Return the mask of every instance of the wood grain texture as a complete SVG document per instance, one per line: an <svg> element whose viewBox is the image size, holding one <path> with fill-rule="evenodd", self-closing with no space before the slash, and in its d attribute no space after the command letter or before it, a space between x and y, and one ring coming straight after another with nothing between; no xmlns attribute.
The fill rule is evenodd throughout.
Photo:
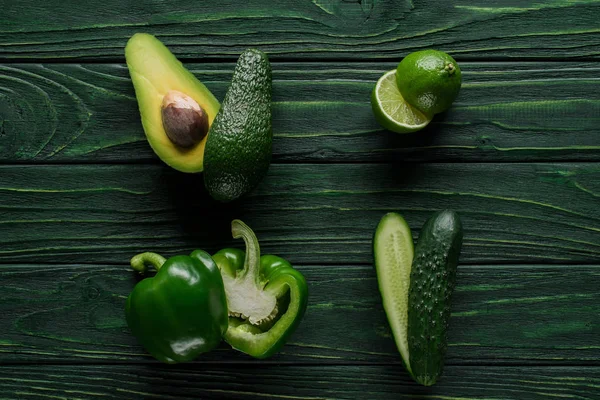
<svg viewBox="0 0 600 400"><path fill-rule="evenodd" d="M233 243L229 221L239 217L256 230L264 252L278 254L296 263L372 264L371 238L381 215L392 210L404 214L416 237L425 220L435 209L452 208L461 215L466 230L461 263L545 262L550 263L596 263L600 252L600 219L596 213L600 192L600 163L542 164L455 164L274 164L258 188L240 203L218 204L207 195L200 175L180 174L162 165L30 165L1 167L0 262L103 263L124 263L135 253L151 250L171 255L201 247L212 251Z"/></svg>
<svg viewBox="0 0 600 400"><path fill-rule="evenodd" d="M0 0L0 321L0 399L196 398L209 399L542 399L555 398L588 400L600 398L600 264L600 161L600 0L524 0L502 4L481 0L287 0L207 1L157 0L84 2L73 0L43 2ZM153 249L168 256L202 248L212 251L228 245L242 246L230 238L229 222L240 217L257 231L263 251L284 256L306 275L310 289L309 309L297 332L275 358L258 362L224 345L186 366L162 366L145 353L128 330L123 312L126 296L139 280L126 263L137 252ZM201 175L183 175L164 166L150 150L142 131L134 93L124 61L124 44L136 31L156 34L222 100L236 59L248 46L267 51L274 65L274 164L262 185L240 204L219 205L206 196ZM417 238L421 224L435 210L452 207L461 214L466 231L453 307L445 375L433 389L416 386L403 370L382 307L372 262L371 239L377 222L386 211L402 212ZM382 130L373 119L368 97L377 79L409 52L434 47L454 55L463 69L463 89L453 108L416 135L398 135Z"/></svg>
<svg viewBox="0 0 600 400"><path fill-rule="evenodd" d="M448 365L497 365L501 364L600 365L600 350L597 339L600 334L600 317L598 313L600 266L496 266L463 266L459 268L450 327L447 360ZM70 362L155 362L138 344L127 328L124 316L125 300L139 278L126 264L117 266L86 265L3 265L0 269L0 312L3 322L0 326L0 363L53 361ZM382 306L374 269L370 266L301 266L296 266L307 278L310 291L308 311L299 328L281 352L264 363L290 363L345 364L359 362L396 364L400 362ZM250 358L223 345L199 358L197 364L221 362L252 362Z"/></svg>
<svg viewBox="0 0 600 400"><path fill-rule="evenodd" d="M427 388L413 383L400 366L286 366L212 366L174 367L152 366L10 366L0 367L0 397L24 399L146 399L152 398L171 399L294 399L303 400L364 399L419 399L442 400L508 399L546 400L552 398L579 400L598 399L600 367L559 367L555 368L515 367L448 367L437 385Z"/></svg>
<svg viewBox="0 0 600 400"><path fill-rule="evenodd" d="M487 0L465 0L458 3L440 0L370 0L354 1L314 0L266 2L262 0L205 2L146 0L131 2L112 0L100 2L82 2L75 0L53 1L42 4L32 0L4 1L2 5L3 17L0 33L0 59L123 59L123 47L130 36L139 31L157 34L181 58L234 58L247 47L257 47L270 53L272 58L318 58L395 59L411 51L431 47L443 49L458 57L483 58L514 58L519 57L556 58L598 57L600 53L600 32L598 28L599 2L595 0L524 0L507 4L499 3L493 5Z"/></svg>
<svg viewBox="0 0 600 400"><path fill-rule="evenodd" d="M462 63L464 84L459 98L449 112L437 116L428 128L414 135L400 135L382 130L371 113L370 94L378 78L386 71L395 67L395 63L342 63L338 65L318 63L277 63L273 65L274 162L385 162L397 160L418 161L513 161L600 160L600 67L593 63ZM121 65L82 64L8 65L0 65L0 162L52 163L57 162L158 162L143 134L133 89L126 66ZM233 64L189 64L196 75L222 100L231 77Z"/></svg>

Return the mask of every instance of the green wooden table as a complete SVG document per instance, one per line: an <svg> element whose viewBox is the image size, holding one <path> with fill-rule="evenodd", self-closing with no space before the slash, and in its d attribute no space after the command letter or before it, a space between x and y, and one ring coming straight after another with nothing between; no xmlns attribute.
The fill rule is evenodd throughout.
<svg viewBox="0 0 600 400"><path fill-rule="evenodd" d="M527 0L493 3L487 0L331 0L163 1L0 0L0 399L188 398L219 399L600 399L600 0ZM297 332L279 355L259 363L224 346L189 365L164 366L147 356L131 335L124 320L124 300L136 282L127 260L138 252L152 249L170 256L200 247L211 251L230 244L229 221L242 218L256 230L264 250L288 258L307 276L311 292L308 312ZM155 33L222 100L238 54L250 45L268 52L273 65L274 163L260 187L238 205L217 205L204 193L201 175L185 175L169 169L155 157L145 140L123 54L125 42L135 32ZM415 233L432 211L446 207L455 209L464 217L465 237L454 302L445 375L436 386L427 389L411 382L402 367L383 312L372 263L371 238L379 218L387 211L401 211ZM450 112L437 116L428 128L417 135L401 136L382 130L373 119L368 98L376 80L409 52L434 46L456 57L463 70L463 90Z"/></svg>

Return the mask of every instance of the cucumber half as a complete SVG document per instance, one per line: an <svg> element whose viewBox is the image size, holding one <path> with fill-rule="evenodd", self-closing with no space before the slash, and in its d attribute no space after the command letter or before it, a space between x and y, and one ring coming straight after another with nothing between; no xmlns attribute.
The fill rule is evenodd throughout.
<svg viewBox="0 0 600 400"><path fill-rule="evenodd" d="M460 218L454 211L444 210L433 214L423 225L416 245L410 280L408 319L408 328L411 374L418 383L428 386L435 384L442 373L447 346L447 334L451 313L451 298L455 285L458 261L462 246L463 230Z"/></svg>
<svg viewBox="0 0 600 400"><path fill-rule="evenodd" d="M373 242L375 265L379 288L387 318L392 331L395 342L407 370L412 375L409 359L408 330L408 306L411 268L414 256L414 245L410 228L402 216L396 213L388 213L382 217L376 229Z"/></svg>

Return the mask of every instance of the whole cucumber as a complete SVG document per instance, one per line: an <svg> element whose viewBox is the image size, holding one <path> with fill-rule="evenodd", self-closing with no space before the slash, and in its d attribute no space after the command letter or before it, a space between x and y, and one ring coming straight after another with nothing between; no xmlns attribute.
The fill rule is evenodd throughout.
<svg viewBox="0 0 600 400"><path fill-rule="evenodd" d="M460 218L455 212L446 210L434 214L426 222L421 231L415 248L410 280L408 310L408 340L410 367L413 377L417 382L427 386L433 385L441 375L447 348L447 332L451 311L451 298L455 285L457 266L462 244L463 232Z"/></svg>

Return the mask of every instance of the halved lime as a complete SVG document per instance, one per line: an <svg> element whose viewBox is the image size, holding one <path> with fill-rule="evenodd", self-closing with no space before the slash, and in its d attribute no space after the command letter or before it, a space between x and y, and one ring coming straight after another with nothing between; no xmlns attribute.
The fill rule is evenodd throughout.
<svg viewBox="0 0 600 400"><path fill-rule="evenodd" d="M431 119L405 101L398 88L396 78L396 69L385 73L378 81L371 95L371 101L373 112L377 121L385 128L394 132L401 133L408 133L417 131L427 126Z"/></svg>

